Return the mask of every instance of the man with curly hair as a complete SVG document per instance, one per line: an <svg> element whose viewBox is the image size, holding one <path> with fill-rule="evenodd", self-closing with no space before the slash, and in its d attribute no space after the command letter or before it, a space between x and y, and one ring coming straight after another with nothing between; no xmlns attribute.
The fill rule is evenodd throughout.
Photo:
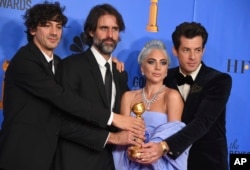
<svg viewBox="0 0 250 170"><path fill-rule="evenodd" d="M62 33L62 29L67 22L67 18L63 13L64 9L58 2L52 3L46 2L42 4L37 4L27 10L24 16L27 33L28 44L20 48L11 61L6 71L5 80L3 107L4 118L0 135L0 170L46 170L53 169L52 164L57 146L59 136L99 151L103 150L103 148L106 142L112 140L118 141L119 136L108 132L105 128L111 124L121 129L127 130L139 135L144 129L143 121L113 113L108 109L91 103L85 100L59 85L54 78L54 74L61 59L52 52L57 46L61 39ZM75 119L68 119L62 115L73 115ZM101 138L96 139L96 136Z"/></svg>

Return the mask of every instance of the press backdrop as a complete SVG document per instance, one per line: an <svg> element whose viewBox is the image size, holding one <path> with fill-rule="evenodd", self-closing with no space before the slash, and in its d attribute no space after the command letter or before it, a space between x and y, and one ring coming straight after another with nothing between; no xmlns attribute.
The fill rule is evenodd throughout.
<svg viewBox="0 0 250 170"><path fill-rule="evenodd" d="M250 114L249 90L250 84L250 73L249 69L250 63L250 18L250 0L125 0L111 0L107 1L99 0L59 0L60 4L66 7L65 13L69 19L67 26L64 30L62 40L55 52L63 58L71 54L83 50L80 39L81 37L83 23L89 11L94 5L104 3L110 3L120 11L124 18L126 26L126 30L121 35L122 40L119 44L113 55L116 56L125 63L125 67L129 74L129 85L131 89L136 89L142 87L142 80L138 65L136 61L138 53L145 43L147 41L151 39L159 39L165 42L172 59L171 67L177 66L177 61L171 51L172 45L171 38L171 34L177 25L184 21L194 21L202 23L207 29L209 36L204 57L203 59L206 64L231 75L233 79L233 85L230 98L227 107L227 130L228 146L230 153L250 153L250 134L249 130ZM27 8L37 3L44 2L40 0L0 0L0 66L4 66L5 62L10 60L18 49L27 43L25 31L22 16ZM0 68L0 84L4 78L4 69ZM1 108L0 113L0 124L3 118ZM152 30L147 29L148 24Z"/></svg>

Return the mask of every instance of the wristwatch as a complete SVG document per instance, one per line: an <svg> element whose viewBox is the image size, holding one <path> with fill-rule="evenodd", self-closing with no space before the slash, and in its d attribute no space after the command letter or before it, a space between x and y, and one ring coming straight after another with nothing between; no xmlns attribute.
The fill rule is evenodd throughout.
<svg viewBox="0 0 250 170"><path fill-rule="evenodd" d="M162 147L163 153L163 155L167 153L169 150L169 148L166 142L165 141L161 141L160 143Z"/></svg>

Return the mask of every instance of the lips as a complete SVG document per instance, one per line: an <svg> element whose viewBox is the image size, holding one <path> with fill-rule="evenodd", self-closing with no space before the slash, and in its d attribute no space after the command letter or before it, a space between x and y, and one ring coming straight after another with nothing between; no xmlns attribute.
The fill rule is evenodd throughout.
<svg viewBox="0 0 250 170"><path fill-rule="evenodd" d="M197 64L195 63L188 63L187 65L190 67L196 67Z"/></svg>
<svg viewBox="0 0 250 170"><path fill-rule="evenodd" d="M58 39L56 38L48 38L49 41L53 43L57 43L58 41Z"/></svg>
<svg viewBox="0 0 250 170"><path fill-rule="evenodd" d="M158 73L152 73L152 75L156 77L160 77L162 75Z"/></svg>

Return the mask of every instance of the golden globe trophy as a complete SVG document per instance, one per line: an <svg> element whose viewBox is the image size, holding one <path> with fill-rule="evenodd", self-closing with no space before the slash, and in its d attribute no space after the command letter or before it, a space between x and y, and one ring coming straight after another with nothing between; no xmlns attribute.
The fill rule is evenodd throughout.
<svg viewBox="0 0 250 170"><path fill-rule="evenodd" d="M147 24L146 30L152 32L158 32L157 19L158 9L158 5L157 7L158 0L151 0L150 8L149 19L148 26Z"/></svg>
<svg viewBox="0 0 250 170"><path fill-rule="evenodd" d="M144 113L145 109L144 103L142 102L134 104L133 108L132 106L132 111L135 113L136 117L136 118L141 119L142 119L141 115ZM138 148L139 149L141 148L138 146L130 146L128 149L128 153L131 158L135 159L139 157L141 153L137 152ZM134 139L137 140L142 140L140 139Z"/></svg>

